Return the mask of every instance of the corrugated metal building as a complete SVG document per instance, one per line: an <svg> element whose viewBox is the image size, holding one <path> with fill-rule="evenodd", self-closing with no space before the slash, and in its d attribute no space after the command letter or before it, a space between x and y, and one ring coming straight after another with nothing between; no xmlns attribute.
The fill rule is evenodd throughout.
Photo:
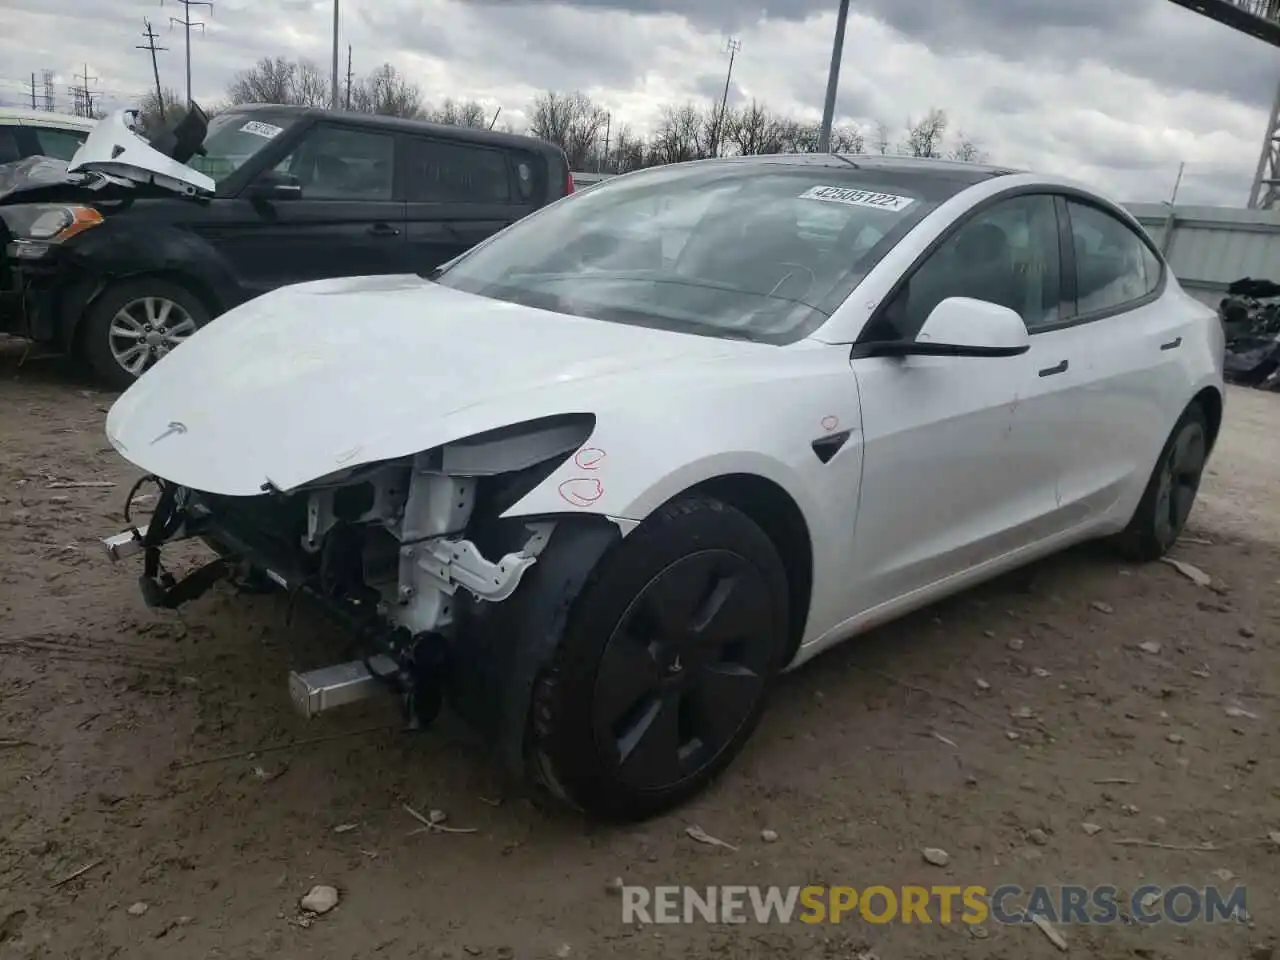
<svg viewBox="0 0 1280 960"><path fill-rule="evenodd" d="M1162 203L1130 203L1125 206L1143 225L1163 250L1175 274L1187 292L1209 305L1216 307L1228 284L1244 276L1280 282L1280 211L1263 211L1238 208L1194 206L1172 206Z"/></svg>

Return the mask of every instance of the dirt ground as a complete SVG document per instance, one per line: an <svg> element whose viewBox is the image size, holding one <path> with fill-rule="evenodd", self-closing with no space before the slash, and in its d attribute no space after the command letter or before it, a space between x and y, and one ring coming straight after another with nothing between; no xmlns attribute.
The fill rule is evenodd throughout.
<svg viewBox="0 0 1280 960"><path fill-rule="evenodd" d="M1096 548L1079 549L1037 566L1032 579L1011 578L965 594L832 652L786 678L752 745L715 788L681 812L636 828L605 828L501 794L502 782L460 729L446 722L420 735L401 734L394 703L363 704L307 724L292 713L284 682L289 667L323 663L334 639L276 598L211 594L177 614L147 611L130 568L108 566L94 539L121 528L120 504L133 472L110 451L101 429L112 396L93 390L60 360L18 364L21 347L0 347L0 957L106 958L729 957L1034 960L1063 955L1036 926L874 925L855 917L838 925L625 926L612 884L907 884L1112 884L1127 892L1144 883L1246 886L1249 923L1061 925L1071 956L1263 960L1279 935L1280 842L1280 765L1276 750L1280 694L1280 395L1233 389L1223 437L1179 557L1210 573L1214 584L1202 588L1163 562L1131 570ZM308 922L297 902L317 882L337 887L342 899L334 911ZM449 824L476 832L419 834L403 806L447 811ZM685 832L692 823L738 849L697 844ZM949 865L926 864L923 847L945 848Z"/></svg>

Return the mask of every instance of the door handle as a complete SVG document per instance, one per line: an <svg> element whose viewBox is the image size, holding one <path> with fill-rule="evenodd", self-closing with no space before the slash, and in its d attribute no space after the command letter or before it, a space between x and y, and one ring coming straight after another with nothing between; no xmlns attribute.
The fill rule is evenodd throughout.
<svg viewBox="0 0 1280 960"><path fill-rule="evenodd" d="M399 235L400 230L386 223L376 223L369 228L368 233L374 236L390 237Z"/></svg>
<svg viewBox="0 0 1280 960"><path fill-rule="evenodd" d="M1165 351L1178 348L1182 342L1182 338L1179 336L1173 340L1160 345L1160 350Z"/></svg>
<svg viewBox="0 0 1280 960"><path fill-rule="evenodd" d="M1039 372L1039 377L1046 377L1066 372L1068 368L1069 364L1067 359L1064 359L1056 365L1051 367L1041 369Z"/></svg>

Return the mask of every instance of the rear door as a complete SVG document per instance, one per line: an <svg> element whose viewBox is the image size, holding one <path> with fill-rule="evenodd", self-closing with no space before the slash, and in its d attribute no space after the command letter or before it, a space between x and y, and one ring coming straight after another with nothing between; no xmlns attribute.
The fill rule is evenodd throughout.
<svg viewBox="0 0 1280 960"><path fill-rule="evenodd" d="M396 134L368 127L322 122L312 127L274 168L297 178L302 190L298 199L219 199L211 202L220 207L209 229L200 231L233 265L247 293L255 295L282 285L324 278L398 273L406 271L405 203L396 190Z"/></svg>
<svg viewBox="0 0 1280 960"><path fill-rule="evenodd" d="M1070 312L1062 329L1041 336L1061 342L1082 367L1070 374L1078 386L1070 409L1062 412L1077 423L1071 434L1076 445L1062 475L1060 495L1090 517L1104 513L1137 484L1144 484L1170 429L1169 411L1181 408L1183 378L1179 372L1181 352L1190 338L1191 315L1172 307L1161 297L1165 284L1164 264L1149 240L1114 212L1083 197L1072 195L1059 198L1059 212L1064 221L1064 257Z"/></svg>
<svg viewBox="0 0 1280 960"><path fill-rule="evenodd" d="M545 190L546 164L538 155L514 149L426 136L405 135L403 148L406 198L407 254L411 271L421 272L437 267L536 209Z"/></svg>

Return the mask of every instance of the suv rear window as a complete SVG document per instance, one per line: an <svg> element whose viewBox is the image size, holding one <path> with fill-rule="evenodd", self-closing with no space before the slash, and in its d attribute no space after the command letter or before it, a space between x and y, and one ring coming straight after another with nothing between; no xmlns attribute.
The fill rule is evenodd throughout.
<svg viewBox="0 0 1280 960"><path fill-rule="evenodd" d="M504 204L512 202L512 172L507 154L500 150L464 144L414 139L409 142L409 157L407 183L408 200L422 202L468 203L491 203Z"/></svg>
<svg viewBox="0 0 1280 960"><path fill-rule="evenodd" d="M83 132L59 129L32 127L32 131L35 135L40 154L69 162L88 136L87 131Z"/></svg>

